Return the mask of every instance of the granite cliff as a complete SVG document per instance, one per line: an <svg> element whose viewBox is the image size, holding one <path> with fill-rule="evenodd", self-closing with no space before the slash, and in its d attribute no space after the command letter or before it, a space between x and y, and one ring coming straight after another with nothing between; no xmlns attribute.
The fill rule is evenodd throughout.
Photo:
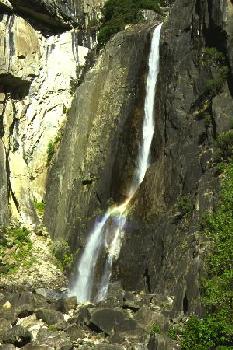
<svg viewBox="0 0 233 350"><path fill-rule="evenodd" d="M201 302L201 280L205 273L203 262L208 246L202 230L203 217L216 210L219 199L220 180L223 176L219 169L218 141L220 136L232 130L233 89L233 3L229 0L181 0L160 2L164 6L159 14L150 11L144 12L144 19L138 24L130 24L111 38L103 48L97 47L97 36L104 0L48 0L0 0L0 244L7 247L7 254L15 251L9 243L9 225L24 225L31 232L37 260L40 249L46 257L42 273L48 268L48 276L33 283L36 270L41 274L39 261L29 274L29 285L22 277L19 290L13 272L1 278L0 305L2 312L0 322L0 341L6 349L22 348L27 349L129 349L168 350L181 348L178 342L168 338L170 325L186 318L191 314L203 315L205 311ZM160 67L155 98L155 132L151 149L151 162L143 181L130 202L119 259L114 263L108 298L97 305L77 305L75 298L65 296L62 290L54 292L55 288L67 287L67 280L63 278L49 247L53 242L65 242L62 253L66 258L68 244L75 260L66 272L69 279L76 273L76 263L82 253L96 217L101 217L110 205L122 203L126 199L128 186L133 180L139 145L141 141L146 78L148 71L148 57L153 28L163 20L160 44ZM4 270L4 247L1 252L0 272ZM27 276L27 268L18 271Z"/></svg>

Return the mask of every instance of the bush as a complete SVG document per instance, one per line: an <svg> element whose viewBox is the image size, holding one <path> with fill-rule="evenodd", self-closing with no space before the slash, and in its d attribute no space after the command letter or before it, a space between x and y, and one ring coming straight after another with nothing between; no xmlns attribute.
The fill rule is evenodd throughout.
<svg viewBox="0 0 233 350"><path fill-rule="evenodd" d="M49 165L52 160L55 153L57 149L59 144L61 141L63 134L63 128L62 126L58 132L58 133L53 141L49 141L47 149L47 166Z"/></svg>
<svg viewBox="0 0 233 350"><path fill-rule="evenodd" d="M168 337L172 339L172 340L176 340L176 342L179 338L179 334L180 336L181 330L180 325L171 325L173 326L169 326L167 333Z"/></svg>
<svg viewBox="0 0 233 350"><path fill-rule="evenodd" d="M225 62L225 57L223 53L219 51L214 47L207 47L203 49L202 56L202 64L207 67L211 65L212 66L216 65L214 66L223 65Z"/></svg>
<svg viewBox="0 0 233 350"><path fill-rule="evenodd" d="M220 91L228 76L229 71L224 54L213 47L208 47L203 50L202 55L202 65L207 69L211 69L213 77L212 79L207 79L205 88L206 89L206 93L211 95L215 95Z"/></svg>
<svg viewBox="0 0 233 350"><path fill-rule="evenodd" d="M126 24L130 24L137 23L142 20L141 9L148 9L160 12L159 0L108 0L105 4L103 10L103 22L99 32L98 39L99 47L103 46L110 38L111 36L124 29Z"/></svg>
<svg viewBox="0 0 233 350"><path fill-rule="evenodd" d="M73 256L70 251L70 248L67 242L63 240L59 240L52 243L52 247L51 248L52 252L56 259L58 264L58 267L65 271L70 268L73 262Z"/></svg>
<svg viewBox="0 0 233 350"><path fill-rule="evenodd" d="M227 66L221 66L223 67L219 67L214 78L206 81L206 88L208 92L215 95L216 94L221 90L228 76L229 70Z"/></svg>
<svg viewBox="0 0 233 350"><path fill-rule="evenodd" d="M48 143L47 152L47 166L50 163L55 153L55 143L51 141Z"/></svg>
<svg viewBox="0 0 233 350"><path fill-rule="evenodd" d="M150 327L149 332L151 334L160 334L161 332L160 324L159 326L157 323L153 323Z"/></svg>
<svg viewBox="0 0 233 350"><path fill-rule="evenodd" d="M32 242L30 238L30 234L28 230L24 227L16 226L13 226L2 229L0 236L0 269L2 273L15 272L21 264L25 267L31 266L32 260L32 253L31 255L32 247Z"/></svg>
<svg viewBox="0 0 233 350"><path fill-rule="evenodd" d="M181 348L184 350L194 349L198 350L221 349L230 349L233 345L233 326L232 322L233 308L233 272L232 268L233 256L233 237L232 233L233 227L233 160L230 164L224 165L224 170L218 207L215 212L207 217L204 224L205 235L209 241L210 246L204 261L207 276L202 282L202 301L206 311L206 316L202 318L195 316L190 318L180 335L181 339Z"/></svg>
<svg viewBox="0 0 233 350"><path fill-rule="evenodd" d="M43 202L39 202L35 201L34 203L36 211L37 211L40 216L43 216L44 215L45 207L45 203Z"/></svg>
<svg viewBox="0 0 233 350"><path fill-rule="evenodd" d="M216 142L217 150L218 157L222 158L222 160L227 160L233 156L233 130L229 130L229 131L224 132L219 135Z"/></svg>
<svg viewBox="0 0 233 350"><path fill-rule="evenodd" d="M230 345L231 341L231 337L228 331L228 327L225 322L222 322L222 320L218 320L217 316L208 316L202 319L196 316L192 316L187 323L183 330L181 345L182 350L188 350L192 349L199 350L205 350L214 349L218 346L226 342Z"/></svg>
<svg viewBox="0 0 233 350"><path fill-rule="evenodd" d="M192 200L192 198L188 195L182 195L184 196L180 196L177 201L177 206L178 210L182 213L182 215L190 214L193 210L194 206Z"/></svg>

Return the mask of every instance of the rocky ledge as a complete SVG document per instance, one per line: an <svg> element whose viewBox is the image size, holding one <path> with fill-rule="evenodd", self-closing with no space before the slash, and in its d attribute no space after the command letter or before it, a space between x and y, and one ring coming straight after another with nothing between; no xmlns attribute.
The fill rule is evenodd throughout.
<svg viewBox="0 0 233 350"><path fill-rule="evenodd" d="M0 349L50 350L57 349L65 350L78 349L100 349L104 350L143 349L155 350L170 349L177 349L177 345L166 337L169 330L169 323L168 318L172 304L172 298L167 298L154 294L140 294L122 291L121 287L116 283L111 285L111 289L107 300L94 305L90 304L81 305L77 303L76 297L68 297L63 290L52 290L41 288L28 291L7 289L0 289Z"/></svg>

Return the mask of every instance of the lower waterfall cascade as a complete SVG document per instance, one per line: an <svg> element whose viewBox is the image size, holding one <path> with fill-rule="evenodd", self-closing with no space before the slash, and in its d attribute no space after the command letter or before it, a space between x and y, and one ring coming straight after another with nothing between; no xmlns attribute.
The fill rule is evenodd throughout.
<svg viewBox="0 0 233 350"><path fill-rule="evenodd" d="M162 23L155 28L152 38L148 64L149 69L146 86L146 94L144 106L143 133L143 139L139 149L137 167L135 171L135 178L128 192L128 196L124 203L110 207L101 219L97 218L93 229L88 238L86 246L78 263L77 273L77 277L72 287L69 292L69 295L76 296L79 302L98 301L105 299L108 291L108 287L111 276L113 262L118 259L121 247L121 243L124 233L124 229L127 219L127 207L129 202L142 182L150 162L150 148L154 133L154 101L157 79L159 71L159 53L160 35ZM103 249L106 253L106 260L102 270L102 274L96 286L95 275L96 264Z"/></svg>

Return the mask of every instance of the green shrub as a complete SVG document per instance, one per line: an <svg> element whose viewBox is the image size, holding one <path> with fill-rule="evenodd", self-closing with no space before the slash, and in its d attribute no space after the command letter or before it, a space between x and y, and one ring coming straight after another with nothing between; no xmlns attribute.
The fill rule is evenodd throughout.
<svg viewBox="0 0 233 350"><path fill-rule="evenodd" d="M220 91L228 77L229 70L227 66L222 66L218 68L216 73L213 79L210 79L206 81L206 88L208 92L215 95L216 94Z"/></svg>
<svg viewBox="0 0 233 350"><path fill-rule="evenodd" d="M142 20L141 9L148 9L160 12L159 0L108 0L105 4L103 10L103 21L98 37L99 47L103 46L110 38L111 36L124 29L126 24L130 24L137 23Z"/></svg>
<svg viewBox="0 0 233 350"><path fill-rule="evenodd" d="M45 207L45 203L43 202L39 202L35 201L34 204L36 210L40 216L43 216L44 215Z"/></svg>
<svg viewBox="0 0 233 350"><path fill-rule="evenodd" d="M2 273L6 273L13 272L17 271L18 267L21 265L25 267L30 267L32 263L32 242L30 238L30 234L28 230L24 227L16 226L13 226L2 229L0 233L0 269Z"/></svg>
<svg viewBox="0 0 233 350"><path fill-rule="evenodd" d="M216 142L217 149L217 153L220 158L222 158L222 160L227 160L233 156L233 130L229 130L229 131L224 132L219 135Z"/></svg>
<svg viewBox="0 0 233 350"><path fill-rule="evenodd" d="M107 22L100 30L98 36L98 43L100 47L104 45L110 38L112 36L124 28L124 23L120 20L116 20L118 19Z"/></svg>
<svg viewBox="0 0 233 350"><path fill-rule="evenodd" d="M47 163L48 165L51 161L55 153L55 143L51 141L48 143L47 152Z"/></svg>
<svg viewBox="0 0 233 350"><path fill-rule="evenodd" d="M220 91L226 80L228 76L229 71L224 54L213 47L208 47L203 50L202 55L202 60L201 62L203 67L207 69L211 69L213 78L206 81L206 84L205 89L207 93L211 95L215 95Z"/></svg>
<svg viewBox="0 0 233 350"><path fill-rule="evenodd" d="M63 134L63 127L61 127L54 139L53 141L51 140L49 141L47 149L47 166L49 165L52 160L55 153L57 149L59 144L61 141Z"/></svg>
<svg viewBox="0 0 233 350"><path fill-rule="evenodd" d="M202 64L207 67L215 65L215 66L222 65L225 63L225 57L223 53L219 51L214 47L207 47L203 49L202 54Z"/></svg>
<svg viewBox="0 0 233 350"><path fill-rule="evenodd" d="M205 234L209 242L208 254L206 256L204 262L207 277L202 282L202 301L206 310L206 314L202 319L195 316L191 317L188 321L180 335L181 339L181 348L184 350L195 349L199 350L220 349L230 349L233 345L233 324L232 322L233 308L233 237L232 233L233 229L233 161L224 165L223 179L221 185L220 198L218 206L215 212L207 217L203 223Z"/></svg>
<svg viewBox="0 0 233 350"><path fill-rule="evenodd" d="M73 262L73 256L71 253L70 248L67 242L63 240L57 240L59 241L54 241L51 248L52 252L56 259L59 267L60 268L64 271L70 268Z"/></svg>
<svg viewBox="0 0 233 350"><path fill-rule="evenodd" d="M149 333L152 334L160 334L161 332L161 328L159 324L155 323L154 323L150 326Z"/></svg>
<svg viewBox="0 0 233 350"><path fill-rule="evenodd" d="M184 196L180 196L177 201L177 206L178 210L183 214L181 215L189 214L193 211L194 205L193 206L192 198L188 195L182 195Z"/></svg>
<svg viewBox="0 0 233 350"><path fill-rule="evenodd" d="M181 333L180 326L178 325L171 325L173 326L169 326L167 333L168 337L172 339L173 340L178 340L179 338L179 334Z"/></svg>
<svg viewBox="0 0 233 350"><path fill-rule="evenodd" d="M204 350L215 349L219 345L223 344L226 342L230 344L231 340L231 337L229 333L228 326L226 323L219 319L215 316L207 316L203 319L196 316L192 316L187 323L183 330L183 333L181 339L181 348L184 350L188 350L192 349L199 350Z"/></svg>

